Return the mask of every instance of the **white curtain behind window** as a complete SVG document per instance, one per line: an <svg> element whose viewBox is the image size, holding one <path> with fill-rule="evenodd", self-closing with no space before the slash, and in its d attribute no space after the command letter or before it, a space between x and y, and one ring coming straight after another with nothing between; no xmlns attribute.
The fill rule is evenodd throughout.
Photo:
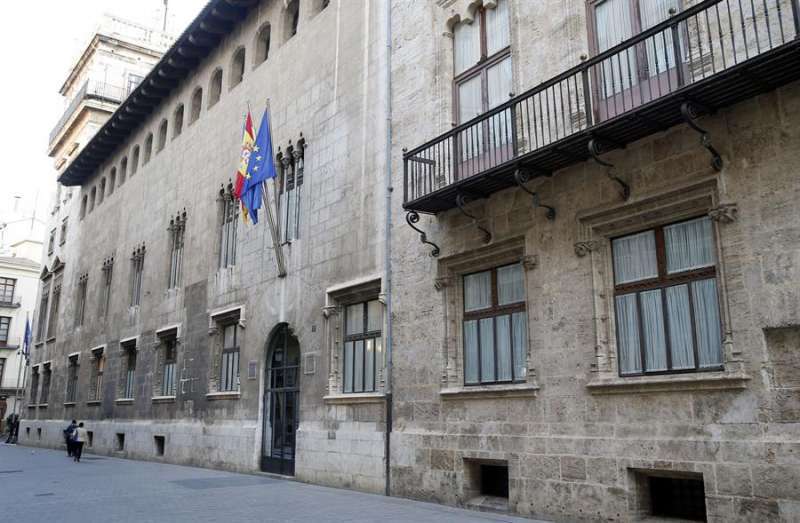
<svg viewBox="0 0 800 523"><path fill-rule="evenodd" d="M491 271L478 273L464 276L465 312L483 309L491 306Z"/></svg>
<svg viewBox="0 0 800 523"><path fill-rule="evenodd" d="M712 222L708 216L690 221L664 227L664 235L666 251L668 273L672 273L712 266L715 262Z"/></svg>
<svg viewBox="0 0 800 523"><path fill-rule="evenodd" d="M488 98L489 110L509 100L509 95L512 91L512 76L511 57L510 56L487 70ZM511 135L510 108L491 117L489 122L490 136L489 147L494 147L511 143ZM506 157L498 157L498 163L506 160Z"/></svg>
<svg viewBox="0 0 800 523"><path fill-rule="evenodd" d="M496 317L497 341L497 381L512 381L512 356L511 333L511 315L504 315Z"/></svg>
<svg viewBox="0 0 800 523"><path fill-rule="evenodd" d="M353 392L353 342L346 342L344 345L344 392Z"/></svg>
<svg viewBox="0 0 800 523"><path fill-rule="evenodd" d="M486 9L487 56L490 56L504 49L510 45L509 13L508 0L498 0L496 9Z"/></svg>
<svg viewBox="0 0 800 523"><path fill-rule="evenodd" d="M649 76L654 76L675 67L676 62L673 50L672 29L667 29L663 34L659 33L652 38L648 39L646 43ZM680 7L679 0L645 0L639 2L642 31L648 29L670 18L669 10L673 8L677 11Z"/></svg>
<svg viewBox="0 0 800 523"><path fill-rule="evenodd" d="M475 20L472 24L460 23L455 26L454 33L454 37L455 47L454 51L455 73L457 75L465 71L478 62L480 58L480 31L479 22Z"/></svg>
<svg viewBox="0 0 800 523"><path fill-rule="evenodd" d="M633 19L629 0L606 0L597 6L595 11L598 51L601 53L628 39L633 36ZM605 87L604 94L606 98L638 83L635 67L635 63L630 63L626 54L622 53L611 57L603 62L601 66L602 81Z"/></svg>
<svg viewBox="0 0 800 523"><path fill-rule="evenodd" d="M527 341L527 325L525 312L513 313L512 321L513 335L513 352L514 374L516 379L521 379L526 375Z"/></svg>
<svg viewBox="0 0 800 523"><path fill-rule="evenodd" d="M666 288L668 323L672 362L672 368L675 370L695 368L694 360L691 319L688 288L687 284Z"/></svg>
<svg viewBox="0 0 800 523"><path fill-rule="evenodd" d="M524 301L525 293L525 287L521 263L503 267L497 269L498 299L499 305L503 305L520 302Z"/></svg>
<svg viewBox="0 0 800 523"><path fill-rule="evenodd" d="M612 241L613 253L614 273L616 285L657 277L658 273L655 240L655 235L652 230L616 239Z"/></svg>
<svg viewBox="0 0 800 523"><path fill-rule="evenodd" d="M464 321L464 375L465 383L470 384L478 383L478 368L479 364L478 351L478 329L477 320Z"/></svg>
<svg viewBox="0 0 800 523"><path fill-rule="evenodd" d="M621 374L629 374L642 372L642 363L641 359L638 323L638 314L635 294L629 294L616 297L616 314L619 355L619 364Z"/></svg>
<svg viewBox="0 0 800 523"><path fill-rule="evenodd" d="M481 381L496 381L494 351L494 318L486 318L479 320L480 332L480 349L481 371Z"/></svg>
<svg viewBox="0 0 800 523"><path fill-rule="evenodd" d="M714 367L722 365L722 353L721 326L719 313L717 289L715 278L692 282L692 291L694 300L695 320L699 359L700 368Z"/></svg>
<svg viewBox="0 0 800 523"><path fill-rule="evenodd" d="M667 370L666 345L666 340L663 319L663 311L661 290L657 289L640 293L642 325L645 347L645 369L650 372Z"/></svg>
<svg viewBox="0 0 800 523"><path fill-rule="evenodd" d="M481 84L481 76L479 75L458 84L458 109L459 123L463 123L470 120L483 113L482 93ZM483 125L480 123L470 127L460 133L460 141L462 161L465 161L480 155L483 149Z"/></svg>

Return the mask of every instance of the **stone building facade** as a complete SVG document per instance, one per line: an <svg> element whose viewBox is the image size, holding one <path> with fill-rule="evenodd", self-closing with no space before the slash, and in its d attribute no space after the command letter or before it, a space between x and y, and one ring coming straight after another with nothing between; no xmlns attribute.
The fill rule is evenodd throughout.
<svg viewBox="0 0 800 523"><path fill-rule="evenodd" d="M64 268L65 310L73 312L83 287L88 307L104 307L79 323L68 312L59 323L57 340L34 356L58 366L53 392L60 400L23 423L47 445L58 444L65 418L89 419L96 452L240 470L291 473L305 481L566 521L633 520L664 516L715 521L792 521L800 517L797 348L800 343L799 129L798 6L791 0L742 7L731 2L543 2L536 10L513 0L414 0L391 5L391 56L386 56L385 4L376 1L212 1L164 58L121 112L135 123L97 140L95 149L61 179L89 195L110 169L137 155L138 171L105 203L80 218L74 250ZM238 225L228 192L246 106L259 116L267 98L272 108L273 137L283 160L277 185L282 244L276 251L267 227ZM392 171L391 229L384 230L385 171ZM388 117L392 122L391 165L384 163ZM385 239L390 238L391 271L384 265ZM180 104L189 116L175 130ZM277 273L282 252L287 276ZM391 369L381 364L391 350Z"/></svg>

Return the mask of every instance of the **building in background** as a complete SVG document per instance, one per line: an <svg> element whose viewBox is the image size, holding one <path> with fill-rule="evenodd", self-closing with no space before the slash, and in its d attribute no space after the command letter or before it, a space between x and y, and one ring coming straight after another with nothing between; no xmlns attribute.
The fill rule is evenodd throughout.
<svg viewBox="0 0 800 523"><path fill-rule="evenodd" d="M0 203L0 419L4 419L11 412L21 413L22 395L25 379L24 357L22 351L26 320L33 322L41 267L39 260L42 248L41 238L45 229L45 224L37 215L37 197L25 198L19 195L5 194Z"/></svg>
<svg viewBox="0 0 800 523"><path fill-rule="evenodd" d="M566 521L625 521L664 516L716 522L800 520L800 394L799 181L800 149L800 8L795 0L761 3L604 0L582 3L545 0L536 11L514 0L443 0L393 3L391 56L387 56L385 3L366 0L212 0L59 178L79 194L70 210L70 239L50 265L39 307L28 413L20 441L42 446L59 446L65 419L88 419L94 452L236 470L278 472L311 482ZM231 191L241 145L242 115L250 105L258 122L266 99L270 101L277 161L277 246L267 227L242 224ZM390 230L386 218L387 191L392 195ZM388 143L386 121L391 106L393 135Z"/></svg>

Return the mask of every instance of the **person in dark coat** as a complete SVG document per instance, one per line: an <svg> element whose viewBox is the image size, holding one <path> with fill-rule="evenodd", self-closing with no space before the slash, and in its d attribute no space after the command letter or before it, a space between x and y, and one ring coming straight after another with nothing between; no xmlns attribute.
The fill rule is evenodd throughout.
<svg viewBox="0 0 800 523"><path fill-rule="evenodd" d="M72 457L74 449L74 444L73 440L75 431L78 426L76 420L73 419L68 427L63 431L66 445L67 453L68 457Z"/></svg>
<svg viewBox="0 0 800 523"><path fill-rule="evenodd" d="M15 413L13 413L8 416L7 420L7 424L9 432L6 441L7 444L15 443L17 438L16 437L18 430L19 420L19 416Z"/></svg>

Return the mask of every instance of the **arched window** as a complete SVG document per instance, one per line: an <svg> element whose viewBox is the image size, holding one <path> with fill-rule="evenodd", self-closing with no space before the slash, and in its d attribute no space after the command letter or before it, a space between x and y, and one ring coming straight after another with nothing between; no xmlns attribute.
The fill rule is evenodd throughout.
<svg viewBox="0 0 800 523"><path fill-rule="evenodd" d="M192 96L191 103L190 115L189 120L189 125L190 125L199 119L202 103L203 91L201 87L197 87L194 91Z"/></svg>
<svg viewBox="0 0 800 523"><path fill-rule="evenodd" d="M119 186L121 187L124 183L126 179L127 173L128 163L128 159L126 155L121 161L119 170L120 174L119 179Z"/></svg>
<svg viewBox="0 0 800 523"><path fill-rule="evenodd" d="M117 173L117 171L116 167L113 167L110 172L109 178L108 191L108 196L112 195L115 189Z"/></svg>
<svg viewBox="0 0 800 523"><path fill-rule="evenodd" d="M254 68L268 59L269 55L270 45L271 27L269 23L265 23L260 29L257 34L254 49L255 49L254 60Z"/></svg>
<svg viewBox="0 0 800 523"><path fill-rule="evenodd" d="M218 102L220 98L221 93L222 81L222 77L223 73L222 69L217 69L212 75L211 80L209 86L209 93L208 108L210 108Z"/></svg>
<svg viewBox="0 0 800 523"><path fill-rule="evenodd" d="M313 7L313 14L315 15L319 13L328 7L330 3L330 0L314 0Z"/></svg>
<svg viewBox="0 0 800 523"><path fill-rule="evenodd" d="M166 144L168 128L168 122L166 118L162 120L162 121L159 127L158 136L157 148L156 152L163 150Z"/></svg>
<svg viewBox="0 0 800 523"><path fill-rule="evenodd" d="M99 191L97 199L97 204L98 206L102 204L103 203L106 189L106 179L104 176L101 180L99 187Z"/></svg>
<svg viewBox="0 0 800 523"><path fill-rule="evenodd" d="M136 173L138 169L140 153L140 149L139 145L136 145L133 150L131 162L131 177Z"/></svg>
<svg viewBox="0 0 800 523"><path fill-rule="evenodd" d="M179 104L175 111L174 115L173 124L173 139L177 137L181 134L183 126L184 112L184 104Z"/></svg>
<svg viewBox="0 0 800 523"><path fill-rule="evenodd" d="M284 41L287 41L297 33L299 21L299 0L291 0L288 4L284 12Z"/></svg>
<svg viewBox="0 0 800 523"><path fill-rule="evenodd" d="M82 220L85 216L87 211L88 198L88 195L84 195L82 199L80 213L80 217Z"/></svg>
<svg viewBox="0 0 800 523"><path fill-rule="evenodd" d="M234 53L231 65L231 70L229 82L229 89L233 88L242 82L244 74L245 64L245 47L241 47Z"/></svg>
<svg viewBox="0 0 800 523"><path fill-rule="evenodd" d="M153 142L153 134L149 133L145 141L144 148L144 153L143 158L142 165L146 165L150 160L152 154Z"/></svg>
<svg viewBox="0 0 800 523"><path fill-rule="evenodd" d="M90 213L94 210L95 206L97 192L97 188L93 187L90 192L89 205L88 212Z"/></svg>

